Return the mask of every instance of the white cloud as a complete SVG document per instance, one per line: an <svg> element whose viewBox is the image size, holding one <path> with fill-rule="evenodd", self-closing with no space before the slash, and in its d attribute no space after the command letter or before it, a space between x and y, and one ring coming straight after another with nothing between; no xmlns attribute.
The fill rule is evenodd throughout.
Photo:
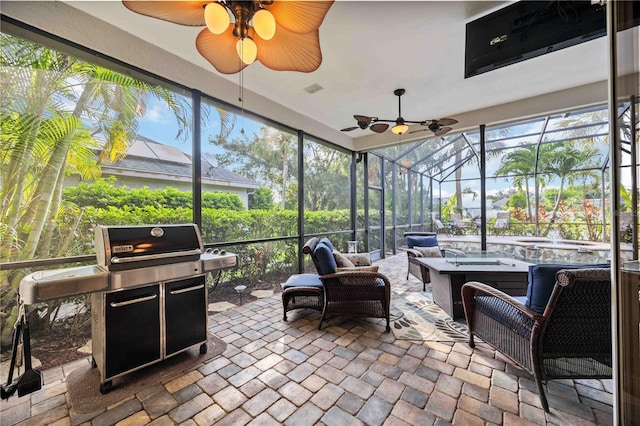
<svg viewBox="0 0 640 426"><path fill-rule="evenodd" d="M164 103L154 102L147 110L144 116L144 119L154 123L162 124L166 124L170 122L168 118L171 113L168 107Z"/></svg>

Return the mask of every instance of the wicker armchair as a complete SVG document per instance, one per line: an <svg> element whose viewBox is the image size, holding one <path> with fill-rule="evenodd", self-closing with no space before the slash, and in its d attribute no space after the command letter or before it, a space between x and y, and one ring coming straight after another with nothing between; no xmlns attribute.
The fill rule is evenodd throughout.
<svg viewBox="0 0 640 426"><path fill-rule="evenodd" d="M423 282L423 291L426 291L426 284L430 283L429 269L420 263L417 259L426 256L420 249L426 247L435 247L439 249L437 255L442 256L444 252L438 247L437 234L434 232L409 231L404 233L408 248L406 248L408 265L407 270L407 280L410 274ZM450 252L461 256L466 256L463 251L455 249L446 249ZM421 243L421 239L426 242ZM421 244L428 244L426 246Z"/></svg>
<svg viewBox="0 0 640 426"><path fill-rule="evenodd" d="M423 291L426 291L426 284L430 282L429 272L427 268L421 268L420 263L416 261L416 258L423 257L419 250L414 249L408 245L407 252L408 265L407 274L407 280L410 274L414 276L423 282ZM437 238L437 233L433 232L421 232L416 231L412 232L404 232L404 238L413 236L418 237L424 236L428 237L431 236Z"/></svg>
<svg viewBox="0 0 640 426"><path fill-rule="evenodd" d="M504 234L509 230L510 226L510 212L498 212L496 217L496 221L494 225L494 229L497 236L501 230Z"/></svg>
<svg viewBox="0 0 640 426"><path fill-rule="evenodd" d="M331 255L333 247L327 248L332 243L326 238L319 240L314 237L308 241L303 248L303 253L310 255L313 261L323 285L324 295L324 304L318 329L322 329L322 324L327 315L360 316L382 318L386 318L386 332L390 331L390 319L389 315L390 309L391 286L387 277L377 272L367 271L354 268L348 270L342 269L338 271L335 261Z"/></svg>
<svg viewBox="0 0 640 426"><path fill-rule="evenodd" d="M466 283L462 288L462 297L469 330L469 346L475 347L474 337L477 336L534 376L544 410L548 412L549 408L542 384L543 380L566 378L610 378L612 374L611 295L611 270L605 268L589 269L564 269L557 272L555 285L543 314L534 311L513 298L487 285L476 282Z"/></svg>

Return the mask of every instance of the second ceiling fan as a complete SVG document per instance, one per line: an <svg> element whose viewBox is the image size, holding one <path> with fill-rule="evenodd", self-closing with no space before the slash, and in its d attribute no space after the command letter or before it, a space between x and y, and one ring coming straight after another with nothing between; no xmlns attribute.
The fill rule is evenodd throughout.
<svg viewBox="0 0 640 426"><path fill-rule="evenodd" d="M410 121L403 118L401 112L401 96L405 93L405 89L396 89L393 94L398 96L398 108L399 112L397 120L387 120L376 117L372 117L361 115L353 115L359 125L340 129L346 132L360 128L364 129L368 128L377 133L382 133L389 128L389 123L396 123L390 130L394 133L400 135L406 133L409 129L407 123L418 124L428 128L416 130L408 133L414 133L429 130L433 132L435 136L441 136L453 129L450 126L457 123L457 120L450 118L443 118L438 120L432 119L420 121Z"/></svg>

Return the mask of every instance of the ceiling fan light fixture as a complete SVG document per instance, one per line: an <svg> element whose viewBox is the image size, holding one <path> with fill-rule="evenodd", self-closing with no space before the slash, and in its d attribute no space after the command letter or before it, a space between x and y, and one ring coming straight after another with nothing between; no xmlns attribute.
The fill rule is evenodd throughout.
<svg viewBox="0 0 640 426"><path fill-rule="evenodd" d="M391 128L391 130L394 134L401 135L408 131L409 127L409 126L403 123L401 124L397 124Z"/></svg>
<svg viewBox="0 0 640 426"><path fill-rule="evenodd" d="M270 40L274 37L276 30L276 22L274 16L268 10L264 9L260 9L254 14L252 19L253 25L255 31L261 39L266 40Z"/></svg>
<svg viewBox="0 0 640 426"><path fill-rule="evenodd" d="M253 40L248 37L244 37L246 38L239 39L236 44L236 50L238 54L243 63L249 65L253 63L256 59L257 55L257 46Z"/></svg>
<svg viewBox="0 0 640 426"><path fill-rule="evenodd" d="M206 25L210 32L217 35L222 34L228 27L230 23L230 18L226 8L218 2L214 2L206 5L204 11L204 17Z"/></svg>
<svg viewBox="0 0 640 426"><path fill-rule="evenodd" d="M309 73L316 70L322 62L322 53L320 49L319 28L335 0L203 0L195 1L173 0L122 0L122 4L131 11L146 16L181 25L206 27L196 36L196 50L222 74L233 74L239 72L249 64L258 61L268 68L275 71L293 71Z"/></svg>

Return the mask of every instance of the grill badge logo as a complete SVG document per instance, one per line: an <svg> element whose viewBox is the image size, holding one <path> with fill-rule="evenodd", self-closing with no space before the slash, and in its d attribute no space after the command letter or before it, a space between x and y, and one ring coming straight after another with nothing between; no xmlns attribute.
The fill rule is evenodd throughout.
<svg viewBox="0 0 640 426"><path fill-rule="evenodd" d="M119 245L121 246L116 246L112 247L112 251L114 254L117 253L131 252L134 250L133 245Z"/></svg>
<svg viewBox="0 0 640 426"><path fill-rule="evenodd" d="M164 231L163 229L158 227L155 227L151 229L150 234L154 237L161 237L164 235Z"/></svg>

